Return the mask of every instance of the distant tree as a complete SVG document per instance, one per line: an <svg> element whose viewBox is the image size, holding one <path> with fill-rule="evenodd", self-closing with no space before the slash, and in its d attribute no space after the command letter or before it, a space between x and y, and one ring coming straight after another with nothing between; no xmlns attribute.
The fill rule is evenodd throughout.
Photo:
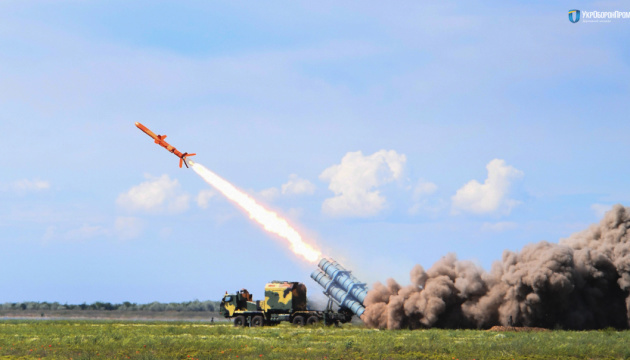
<svg viewBox="0 0 630 360"><path fill-rule="evenodd" d="M162 311L166 310L166 306L164 304L157 302L152 302L154 303L150 303L148 307L148 310L153 311Z"/></svg>
<svg viewBox="0 0 630 360"><path fill-rule="evenodd" d="M120 304L113 304L109 302L104 302L98 301L91 304L84 303L76 305L66 303L62 305L57 302L25 302L11 303L7 302L0 304L0 310L87 310L110 311L136 311L140 310L157 311L193 311L197 312L202 311L215 311L219 306L219 302L210 300L202 301L196 299L192 301L178 303L176 302L167 303L153 302L146 304L137 304L126 301Z"/></svg>

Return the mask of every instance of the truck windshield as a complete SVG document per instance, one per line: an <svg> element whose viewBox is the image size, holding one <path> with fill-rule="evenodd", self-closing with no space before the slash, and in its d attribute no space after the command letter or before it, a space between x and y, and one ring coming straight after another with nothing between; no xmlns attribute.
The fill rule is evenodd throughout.
<svg viewBox="0 0 630 360"><path fill-rule="evenodd" d="M231 296L227 296L224 298L224 302L230 302L232 300Z"/></svg>

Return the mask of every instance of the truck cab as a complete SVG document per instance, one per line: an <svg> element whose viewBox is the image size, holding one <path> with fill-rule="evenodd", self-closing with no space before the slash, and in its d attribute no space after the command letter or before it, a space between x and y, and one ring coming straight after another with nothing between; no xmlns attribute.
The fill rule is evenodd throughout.
<svg viewBox="0 0 630 360"><path fill-rule="evenodd" d="M252 301L253 296L245 289L241 289L234 294L228 294L227 290L223 298L220 305L220 311L221 315L227 318L232 317L236 311L255 311L260 310L258 303Z"/></svg>

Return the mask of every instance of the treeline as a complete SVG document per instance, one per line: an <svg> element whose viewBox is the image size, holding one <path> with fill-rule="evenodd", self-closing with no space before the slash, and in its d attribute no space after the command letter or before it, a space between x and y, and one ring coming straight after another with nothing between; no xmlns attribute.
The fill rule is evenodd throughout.
<svg viewBox="0 0 630 360"><path fill-rule="evenodd" d="M90 304L85 303L76 305L72 304L61 304L57 302L29 302L5 303L0 305L0 310L35 310L39 311L48 310L93 310L116 311L210 311L218 311L220 302L214 301L204 301L194 300L194 301L178 303L166 303L154 302L146 304L138 304L129 302L125 302L118 304L114 304L107 302L97 302Z"/></svg>

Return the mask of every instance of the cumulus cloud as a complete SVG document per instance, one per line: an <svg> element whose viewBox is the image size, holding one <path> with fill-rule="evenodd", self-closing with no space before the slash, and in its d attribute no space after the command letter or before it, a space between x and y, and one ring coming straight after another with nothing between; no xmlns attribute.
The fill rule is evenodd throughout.
<svg viewBox="0 0 630 360"><path fill-rule="evenodd" d="M488 177L483 184L475 180L472 180L459 189L452 198L452 208L454 215L462 211L477 214L490 214L494 213L507 215L519 202L513 199L508 198L509 192L513 181L519 179L523 176L523 172L511 166L506 165L504 160L498 159L494 159L487 164Z"/></svg>
<svg viewBox="0 0 630 360"><path fill-rule="evenodd" d="M296 174L290 174L288 182L282 185L281 189L282 195L299 195L303 194L312 195L314 192L316 187L309 180L301 178Z"/></svg>
<svg viewBox="0 0 630 360"><path fill-rule="evenodd" d="M119 239L126 240L137 238L142 232L143 228L143 224L141 220L137 218L133 217L117 217L115 221L114 228L117 235Z"/></svg>
<svg viewBox="0 0 630 360"><path fill-rule="evenodd" d="M437 191L437 184L420 179L413 188L412 198L414 202L412 206L408 210L409 215L416 215L420 213L435 215L444 209L444 201L440 199L430 201L427 197Z"/></svg>
<svg viewBox="0 0 630 360"><path fill-rule="evenodd" d="M301 178L296 174L291 174L287 183L283 184L280 189L273 187L262 190L257 193L259 197L266 201L271 202L275 200L280 196L303 195L312 195L317 187L308 180Z"/></svg>
<svg viewBox="0 0 630 360"><path fill-rule="evenodd" d="M132 211L141 211L153 213L179 213L188 209L190 199L189 195L182 191L179 183L177 179L172 180L165 174L159 177L154 177L148 174L144 176L148 180L134 187L125 193L120 194L117 200L117 204L123 208Z"/></svg>
<svg viewBox="0 0 630 360"><path fill-rule="evenodd" d="M425 181L421 179L420 179L415 187L414 186L413 192L413 196L414 200L418 200L424 196L427 195L433 194L437 189L437 185L431 182Z"/></svg>
<svg viewBox="0 0 630 360"><path fill-rule="evenodd" d="M210 199L212 199L216 194L216 192L210 189L206 189L200 191L196 198L197 205L201 208L206 209L208 206Z"/></svg>
<svg viewBox="0 0 630 360"><path fill-rule="evenodd" d="M385 208L386 198L379 192L378 187L401 178L406 161L405 155L392 150L381 150L371 155L365 157L361 151L347 153L342 159L341 163L332 166L324 170L320 175L320 179L329 182L328 188L336 195L325 200L322 206L322 211L326 214L334 216L365 217L376 215Z"/></svg>
<svg viewBox="0 0 630 360"><path fill-rule="evenodd" d="M280 192L277 188L272 187L267 189L262 190L257 194L264 200L270 202L274 200L279 196Z"/></svg>
<svg viewBox="0 0 630 360"><path fill-rule="evenodd" d="M28 179L19 180L6 184L0 184L0 190L5 191L12 191L20 193L29 192L34 192L39 191L46 190L50 188L50 182L37 179L30 180Z"/></svg>

